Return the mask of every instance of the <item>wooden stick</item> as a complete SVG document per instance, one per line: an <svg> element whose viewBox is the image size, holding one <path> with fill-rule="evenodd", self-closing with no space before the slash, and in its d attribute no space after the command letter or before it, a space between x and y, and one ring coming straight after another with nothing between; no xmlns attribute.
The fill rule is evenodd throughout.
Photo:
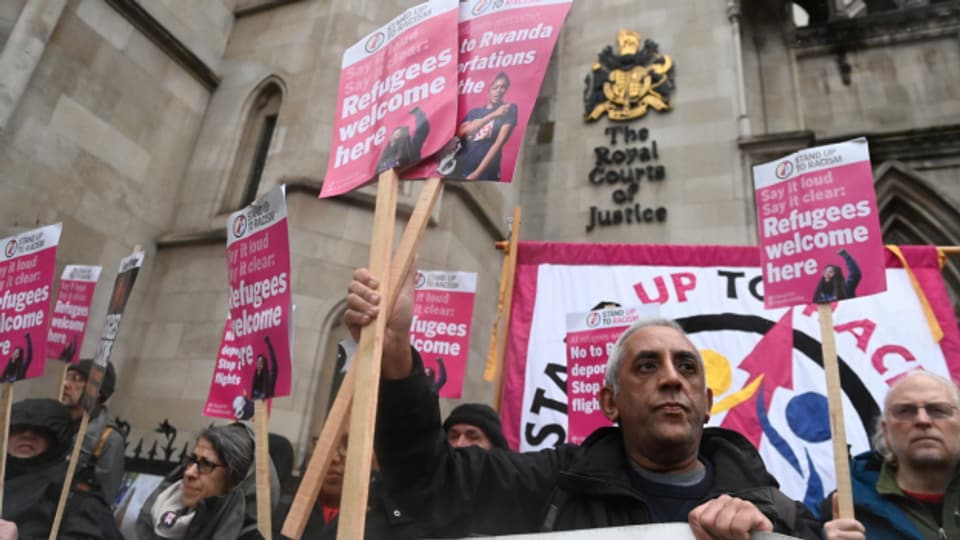
<svg viewBox="0 0 960 540"><path fill-rule="evenodd" d="M52 527L49 536L49 540L57 540L58 534L66 504L68 498L72 487L72 481L75 474L84 438L88 428L89 418L89 414L84 410L67 470Z"/></svg>
<svg viewBox="0 0 960 540"><path fill-rule="evenodd" d="M69 370L71 364L68 362L64 363L64 364L60 380L60 384L57 390L57 393L54 399L61 401L63 394Z"/></svg>
<svg viewBox="0 0 960 540"><path fill-rule="evenodd" d="M271 500L269 443L269 420L266 400L259 399L254 401L255 452L256 494L257 516L257 527L261 535L265 538L272 538L272 523Z"/></svg>
<svg viewBox="0 0 960 540"><path fill-rule="evenodd" d="M505 296L503 303L503 313L501 319L502 330L498 334L496 357L496 379L494 401L494 409L499 413L501 409L504 380L504 358L512 305L512 300L517 260L519 236L521 223L521 207L514 207L513 220L511 230L510 245L505 262L507 277Z"/></svg>
<svg viewBox="0 0 960 540"><path fill-rule="evenodd" d="M831 304L819 304L818 308L822 348L823 364L826 381L834 459L839 513L834 518L854 518L852 489L849 468L849 460L843 412L842 390L837 359Z"/></svg>
<svg viewBox="0 0 960 540"><path fill-rule="evenodd" d="M8 438L10 423L10 415L13 397L13 382L6 382L2 384L2 393L0 393L0 513L2 513L2 509L4 482L8 444Z"/></svg>
<svg viewBox="0 0 960 540"><path fill-rule="evenodd" d="M382 313L373 324L363 327L358 350L371 350L370 357L355 356L353 362L356 370L354 397L349 424L350 439L346 459L337 540L362 540L364 536L366 508L369 494L369 479L373 449L373 442L383 346L389 314ZM372 238L371 242L369 272L380 281L379 289L381 296L389 295L391 290L400 284L390 282L391 256L395 225L398 178L396 171L392 169L382 173L379 177Z"/></svg>
<svg viewBox="0 0 960 540"><path fill-rule="evenodd" d="M349 366L316 444L281 532L283 536L296 540L301 538L319 494L338 442L347 425L345 421L350 411L355 385L354 366L358 363L354 362ZM440 193L442 184L438 177L427 180L405 229L393 261L389 283L403 283L411 267L419 244ZM388 291L382 312L388 314L392 312L400 291L400 287L393 287ZM358 349L354 358L368 358L370 351Z"/></svg>

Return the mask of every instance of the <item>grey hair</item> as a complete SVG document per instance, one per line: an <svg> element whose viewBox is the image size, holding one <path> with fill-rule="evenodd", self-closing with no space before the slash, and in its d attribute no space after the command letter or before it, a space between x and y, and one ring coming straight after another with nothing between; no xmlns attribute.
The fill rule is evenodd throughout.
<svg viewBox="0 0 960 540"><path fill-rule="evenodd" d="M253 464L254 458L254 441L249 429L240 422L221 426L211 426L202 431L197 439L204 439L209 442L226 467L228 479L231 488L237 486L244 478Z"/></svg>
<svg viewBox="0 0 960 540"><path fill-rule="evenodd" d="M870 439L871 445L875 452L887 463L895 465L896 461L895 456L888 446L884 436L883 424L887 419L887 411L890 405L890 399L895 389L907 380L921 376L934 380L947 388L953 397L954 405L960 407L960 388L957 383L949 378L927 371L918 369L909 372L896 381L888 390L884 400L884 405L880 415L875 419L874 432Z"/></svg>
<svg viewBox="0 0 960 540"><path fill-rule="evenodd" d="M621 334L615 343L608 358L605 371L604 382L604 386L611 388L616 396L619 392L619 374L621 362L625 351L624 345L626 341L633 333L644 328L653 327L665 327L674 329L686 336L684 329L675 321L671 319L661 318L641 318L635 322ZM701 366L704 364L698 349L696 354Z"/></svg>

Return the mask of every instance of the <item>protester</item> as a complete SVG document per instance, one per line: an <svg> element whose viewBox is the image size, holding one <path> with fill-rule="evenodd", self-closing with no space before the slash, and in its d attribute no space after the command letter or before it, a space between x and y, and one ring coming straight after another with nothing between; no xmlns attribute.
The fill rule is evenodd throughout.
<svg viewBox="0 0 960 540"><path fill-rule="evenodd" d="M460 448L475 445L487 450L493 448L508 449L507 441L503 433L500 419L490 406L477 403L466 403L457 406L443 423L443 428L446 432L449 444L455 448Z"/></svg>
<svg viewBox="0 0 960 540"><path fill-rule="evenodd" d="M145 502L139 514L136 525L136 537L141 540L174 539L205 540L253 540L264 539L257 529L256 486L253 436L249 429L239 422L230 425L207 428L199 435L193 448L183 463L167 476ZM279 484L276 473L271 466L271 509L276 507L279 494Z"/></svg>
<svg viewBox="0 0 960 540"><path fill-rule="evenodd" d="M821 506L825 535L828 540L864 539L877 540L898 539L935 540L960 538L960 400L960 392L955 382L924 371L913 371L892 385L885 398L884 407L874 439L875 450L858 455L852 461L851 470L855 518L833 519L837 511L834 497L824 500Z"/></svg>
<svg viewBox="0 0 960 540"><path fill-rule="evenodd" d="M697 539L745 539L752 531L774 531L805 538L820 538L820 524L801 504L783 495L753 446L740 434L719 428L703 429L712 400L699 353L676 323L666 320L642 320L622 334L609 360L605 385L599 396L605 415L620 426L600 428L581 445L561 445L552 450L520 454L496 449L487 451L474 447L456 449L442 443L447 437L440 427L437 398L423 372L419 355L409 347L409 331L412 314L412 282L408 280L390 317L385 337L375 447L385 481L392 489L403 489L403 498L428 534L464 536L464 528L476 524L486 529L471 533L510 534L663 522L688 521ZM380 297L376 291L379 282L365 269L357 269L350 285L344 320L355 334L376 317Z"/></svg>
<svg viewBox="0 0 960 540"><path fill-rule="evenodd" d="M12 404L6 470L4 480L2 518L17 525L19 540L47 540L55 516L68 465L67 461L71 448L70 414L64 405L52 399L28 399ZM67 501L59 531L58 538L65 540L123 540L116 527L109 506L99 493L85 491L76 486Z"/></svg>
<svg viewBox="0 0 960 540"><path fill-rule="evenodd" d="M119 491L124 473L124 437L113 419L108 413L106 402L112 395L116 387L116 373L112 363L108 362L100 388L95 407L90 414L87 430L83 440L76 476L77 480L89 486L89 489L101 492L108 503L113 503ZM61 397L61 402L68 407L73 421L74 439L84 412L80 402L90 372L93 366L93 359L82 359L79 363L68 366Z"/></svg>

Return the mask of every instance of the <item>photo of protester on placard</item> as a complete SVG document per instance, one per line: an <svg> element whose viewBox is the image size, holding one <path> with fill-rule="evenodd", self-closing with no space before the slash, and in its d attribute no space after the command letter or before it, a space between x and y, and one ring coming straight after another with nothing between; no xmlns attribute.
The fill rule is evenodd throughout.
<svg viewBox="0 0 960 540"><path fill-rule="evenodd" d="M846 249L841 249L837 252L844 260L847 271L846 279L840 266L831 264L826 266L817 285L813 299L813 303L828 303L855 297L857 286L861 280L862 274L860 269L856 262Z"/></svg>
<svg viewBox="0 0 960 540"><path fill-rule="evenodd" d="M501 70L490 82L488 93L488 102L484 105L470 110L458 126L456 134L461 140L461 147L454 158L455 163L449 176L469 180L500 180L502 150L517 124L517 105L513 103L505 103L505 96L510 87L510 77Z"/></svg>
<svg viewBox="0 0 960 540"><path fill-rule="evenodd" d="M409 125L396 126L391 133L386 146L378 161L377 172L380 173L391 168L402 168L420 162L422 149L430 130L430 126L426 115L418 105L409 111L414 119L414 127L412 137Z"/></svg>
<svg viewBox="0 0 960 540"><path fill-rule="evenodd" d="M25 378L31 364L33 356L31 336L28 332L24 337L26 345L26 351L21 347L15 347L11 356L8 360L0 378L0 382L14 382Z"/></svg>
<svg viewBox="0 0 960 540"><path fill-rule="evenodd" d="M253 400L271 398L274 396L276 379L278 368L277 357L269 337L264 335L264 339L269 356L269 367L267 357L262 353L257 355L254 373L251 388L251 396Z"/></svg>

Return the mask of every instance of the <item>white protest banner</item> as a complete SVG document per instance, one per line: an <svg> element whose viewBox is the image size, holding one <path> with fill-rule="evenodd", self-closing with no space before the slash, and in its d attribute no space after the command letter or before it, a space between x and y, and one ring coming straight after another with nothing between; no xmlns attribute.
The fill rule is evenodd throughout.
<svg viewBox="0 0 960 540"><path fill-rule="evenodd" d="M568 409L566 351L567 313L585 311L602 301L630 305L658 305L662 316L678 320L702 354L715 400L709 425L735 428L757 446L768 468L789 496L814 505L835 486L816 305L772 310L764 309L760 257L757 247L566 244L520 242L507 354L502 419L510 445L525 451L547 448L567 440ZM834 315L848 439L855 454L869 449L868 436L890 384L905 373L919 368L960 380L960 335L934 247L900 247L924 296L917 295L907 270L891 252L885 260L887 292L836 303Z"/></svg>

